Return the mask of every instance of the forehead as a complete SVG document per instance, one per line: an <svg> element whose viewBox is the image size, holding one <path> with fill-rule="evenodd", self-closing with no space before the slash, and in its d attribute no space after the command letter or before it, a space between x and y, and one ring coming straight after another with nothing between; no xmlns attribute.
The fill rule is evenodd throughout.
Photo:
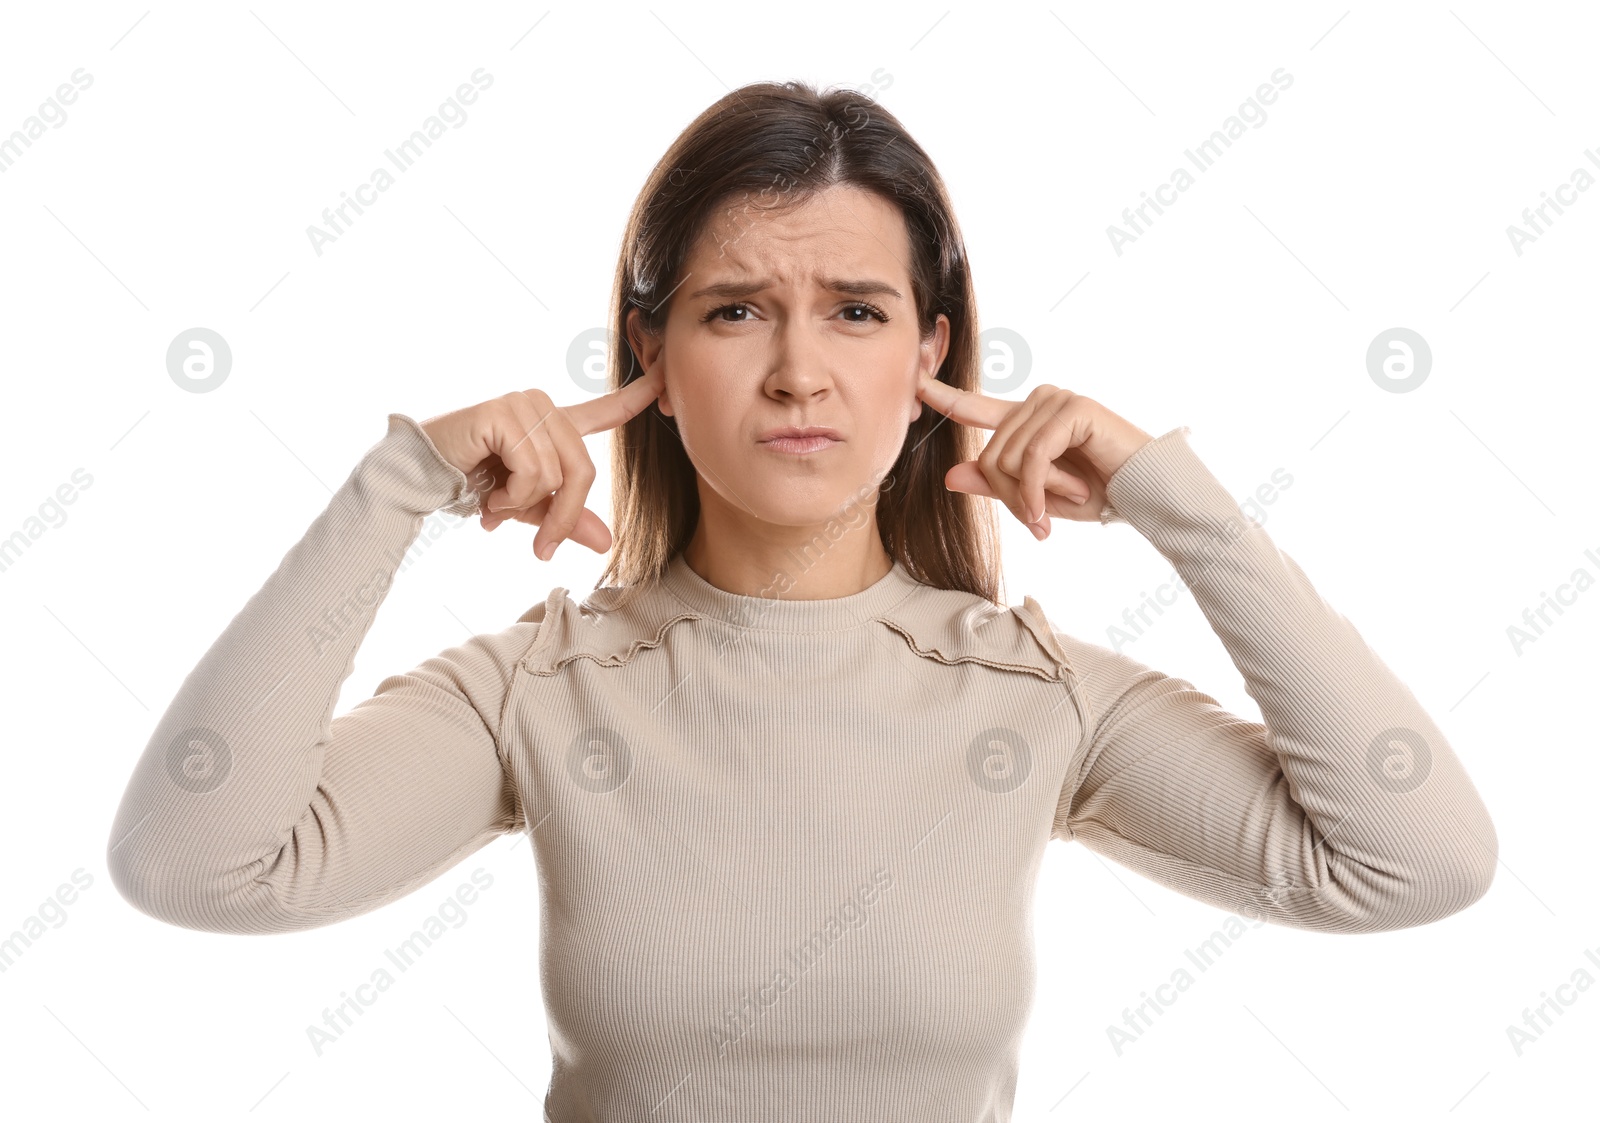
<svg viewBox="0 0 1600 1123"><path fill-rule="evenodd" d="M793 206L775 189L727 199L713 211L687 259L686 271L702 281L757 275L774 277L784 284L808 285L825 273L877 278L901 285L909 283L909 240L904 218L898 208L872 191L836 184Z"/></svg>

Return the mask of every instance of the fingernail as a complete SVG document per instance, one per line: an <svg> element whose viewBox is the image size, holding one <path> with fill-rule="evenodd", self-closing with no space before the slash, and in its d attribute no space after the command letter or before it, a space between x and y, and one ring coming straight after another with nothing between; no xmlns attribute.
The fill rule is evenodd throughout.
<svg viewBox="0 0 1600 1123"><path fill-rule="evenodd" d="M1028 528L1037 540L1042 541L1047 537L1045 533L1038 525L1029 524Z"/></svg>

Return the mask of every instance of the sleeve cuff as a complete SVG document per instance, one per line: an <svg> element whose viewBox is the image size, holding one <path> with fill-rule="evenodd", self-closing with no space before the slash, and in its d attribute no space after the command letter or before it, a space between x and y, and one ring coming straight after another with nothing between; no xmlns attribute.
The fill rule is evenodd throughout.
<svg viewBox="0 0 1600 1123"><path fill-rule="evenodd" d="M1193 451L1181 438L1187 437L1191 430L1189 426L1179 426L1151 440L1131 454L1107 481L1107 501L1100 513L1101 525L1130 522L1117 508L1117 501L1127 502L1126 496L1132 488L1126 485L1130 479L1164 478L1186 466L1181 462L1195 459Z"/></svg>
<svg viewBox="0 0 1600 1123"><path fill-rule="evenodd" d="M405 458L404 468L400 470L406 500L421 513L444 511L460 517L476 515L480 509L480 498L465 474L445 459L418 422L403 413L390 413L388 417L389 429L384 443L393 442Z"/></svg>

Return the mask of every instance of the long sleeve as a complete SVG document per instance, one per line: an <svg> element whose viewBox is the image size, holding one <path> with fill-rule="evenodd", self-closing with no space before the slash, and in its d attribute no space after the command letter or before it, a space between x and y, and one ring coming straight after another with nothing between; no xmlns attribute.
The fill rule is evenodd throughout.
<svg viewBox="0 0 1600 1123"><path fill-rule="evenodd" d="M1073 840L1174 890L1233 912L1290 926L1341 932L1371 932L1426 924L1460 911L1487 892L1497 864L1497 837L1489 815L1458 757L1427 713L1347 620L1318 596L1301 568L1252 523L1187 444L1182 426L1140 447L1109 479L1102 523L1128 522L1173 565L1236 665L1266 724L1232 715L1188 681L1159 672L1127 656L1055 631L1073 670L1068 683L1086 730L1061 794L1052 837Z"/></svg>
<svg viewBox="0 0 1600 1123"><path fill-rule="evenodd" d="M522 811L504 765L499 725L517 660L536 638L542 613L531 613L502 632L476 636L378 684L374 695L333 719L341 684L352 671L355 654L426 516L440 509L466 517L479 502L465 475L444 460L415 420L391 413L387 435L370 448L324 510L185 678L134 768L107 842L109 873L122 896L141 911L169 923L207 931L265 933L321 926L377 908L419 887L520 823Z"/></svg>

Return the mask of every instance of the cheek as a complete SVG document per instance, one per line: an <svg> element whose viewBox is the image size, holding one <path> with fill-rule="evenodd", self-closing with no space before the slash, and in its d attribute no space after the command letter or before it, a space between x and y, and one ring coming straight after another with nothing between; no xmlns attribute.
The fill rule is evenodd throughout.
<svg viewBox="0 0 1600 1123"><path fill-rule="evenodd" d="M852 405L852 419L861 438L861 449L874 461L895 457L904 443L910 423L915 419L920 401L915 397L915 378L885 380L875 392Z"/></svg>
<svg viewBox="0 0 1600 1123"><path fill-rule="evenodd" d="M692 448L695 455L713 459L722 459L735 433L741 430L741 412L740 403L734 390L704 366L689 367L681 365L676 376L669 373L669 394L674 418L680 435Z"/></svg>

